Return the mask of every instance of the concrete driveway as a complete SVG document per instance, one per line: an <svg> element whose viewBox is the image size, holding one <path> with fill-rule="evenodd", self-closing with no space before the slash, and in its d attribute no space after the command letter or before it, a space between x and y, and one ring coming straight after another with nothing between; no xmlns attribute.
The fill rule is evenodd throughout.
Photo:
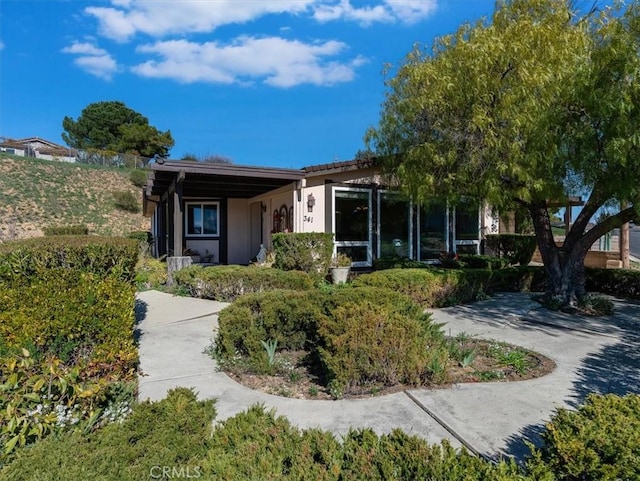
<svg viewBox="0 0 640 481"><path fill-rule="evenodd" d="M529 381L461 384L448 389L417 389L385 396L354 400L322 401L290 399L257 392L240 385L216 369L216 363L203 351L210 345L217 326L217 313L227 305L217 302L173 296L155 291L139 293L137 305L140 360L139 399L161 400L171 388L181 386L194 388L201 398L217 398L217 420L223 420L257 403L273 408L300 428L322 428L341 436L351 428L368 427L381 434L398 428L432 442L448 439L455 446L463 446L486 457L509 455L520 459L526 452L525 439L537 443L544 424L558 407L575 407L581 404L590 392L623 394L640 392L640 304L615 300L616 315L606 318L586 318L547 311L531 301L528 294L500 294L489 300L469 305L433 310L434 320L445 324L444 331L453 335L464 332L480 337L501 340L535 350L553 359L558 367L549 375Z"/></svg>

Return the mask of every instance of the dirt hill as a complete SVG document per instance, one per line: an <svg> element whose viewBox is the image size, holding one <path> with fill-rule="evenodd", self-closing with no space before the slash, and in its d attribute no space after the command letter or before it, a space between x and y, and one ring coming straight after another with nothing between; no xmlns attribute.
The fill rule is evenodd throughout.
<svg viewBox="0 0 640 481"><path fill-rule="evenodd" d="M42 228L49 226L61 226L83 224L88 226L91 234L108 235L125 235L132 231L149 229L149 221L140 213L131 213L115 208L113 192L129 190L137 198L142 199L141 189L133 185L129 179L129 171L79 164L49 161L0 154L0 242L9 240L43 235Z"/></svg>

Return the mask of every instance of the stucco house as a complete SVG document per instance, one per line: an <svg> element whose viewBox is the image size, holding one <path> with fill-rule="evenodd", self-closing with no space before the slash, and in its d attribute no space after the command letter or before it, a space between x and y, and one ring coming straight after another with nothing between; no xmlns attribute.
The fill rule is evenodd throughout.
<svg viewBox="0 0 640 481"><path fill-rule="evenodd" d="M373 160L359 159L310 166L299 169L270 168L184 161L162 161L152 165L144 195L144 213L150 217L156 255L181 255L187 249L212 258L213 262L223 264L246 264L259 252L260 246L270 247L272 232L329 232L334 234L336 250L352 257L354 267L370 267L375 258L398 255L428 262L437 259L443 251L481 253L483 235L499 231L499 219L489 209L475 201L456 206L436 202L427 207L417 205L387 186Z"/></svg>

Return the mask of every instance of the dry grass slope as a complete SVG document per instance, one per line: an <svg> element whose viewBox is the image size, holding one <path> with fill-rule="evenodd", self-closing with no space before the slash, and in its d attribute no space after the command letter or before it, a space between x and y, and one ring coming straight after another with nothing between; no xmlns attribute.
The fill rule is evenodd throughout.
<svg viewBox="0 0 640 481"><path fill-rule="evenodd" d="M43 227L82 224L87 225L91 234L108 235L125 235L134 230L148 230L149 222L141 213L135 214L116 209L114 205L113 192L118 191L130 190L136 197L141 199L140 189L132 185L129 179L129 171L103 167L41 160L0 154L0 242L7 240L41 236Z"/></svg>

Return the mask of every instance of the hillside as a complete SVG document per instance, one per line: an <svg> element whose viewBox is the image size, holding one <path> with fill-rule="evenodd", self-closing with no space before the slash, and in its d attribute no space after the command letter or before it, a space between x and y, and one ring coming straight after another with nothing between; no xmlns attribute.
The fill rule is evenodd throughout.
<svg viewBox="0 0 640 481"><path fill-rule="evenodd" d="M135 230L149 230L149 221L140 213L136 214L117 209L114 204L113 192L128 190L141 200L141 190L130 183L128 170L50 161L0 154L0 241L30 237L41 236L43 227L82 224L88 225L91 234L108 235L124 235Z"/></svg>

